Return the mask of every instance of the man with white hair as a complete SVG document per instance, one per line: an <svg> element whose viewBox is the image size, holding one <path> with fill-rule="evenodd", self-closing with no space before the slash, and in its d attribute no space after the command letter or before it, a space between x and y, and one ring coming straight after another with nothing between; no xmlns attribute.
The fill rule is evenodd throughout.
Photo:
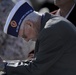
<svg viewBox="0 0 76 75"><path fill-rule="evenodd" d="M51 15L48 13L46 13L42 15L35 11L34 10L27 2L25 2L21 1L17 3L10 13L7 20L5 25L4 28L4 32L10 35L17 37L21 37L25 39L27 41L32 40L36 41L35 52L35 54L34 59L27 61L22 61L15 63L9 63L3 62L1 59L0 64L0 70L5 72L6 74L7 75L50 75L76 75L76 29L74 25L65 19L61 17L57 16Z"/></svg>
<svg viewBox="0 0 76 75"><path fill-rule="evenodd" d="M16 3L18 3L16 2L20 0L1 0L0 5L0 56L5 60L24 60L28 58L30 52L33 50L35 46L33 45L35 45L33 41L29 41L29 42L24 41L24 39L20 38L21 37L17 38L14 37L3 33L3 28L8 15L10 11L13 7L15 4ZM30 0L24 0L27 1L31 6L32 4L30 2Z"/></svg>

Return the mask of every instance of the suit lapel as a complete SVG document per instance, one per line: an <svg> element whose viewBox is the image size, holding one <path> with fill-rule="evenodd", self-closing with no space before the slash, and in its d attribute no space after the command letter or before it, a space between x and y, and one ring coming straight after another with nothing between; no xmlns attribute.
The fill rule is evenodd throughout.
<svg viewBox="0 0 76 75"><path fill-rule="evenodd" d="M70 21L76 26L76 5L75 5L72 11L69 15L67 19Z"/></svg>

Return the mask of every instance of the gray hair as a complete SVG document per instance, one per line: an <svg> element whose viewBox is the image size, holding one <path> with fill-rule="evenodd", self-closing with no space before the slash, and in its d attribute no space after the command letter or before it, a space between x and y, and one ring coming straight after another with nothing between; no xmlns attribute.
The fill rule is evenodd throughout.
<svg viewBox="0 0 76 75"><path fill-rule="evenodd" d="M39 17L41 14L35 11L34 11L31 13L26 17L24 19L22 23L20 28L23 28L24 26L25 21L29 20L37 24L38 26L39 18Z"/></svg>
<svg viewBox="0 0 76 75"><path fill-rule="evenodd" d="M24 21L29 20L34 21L32 22L37 22L38 21L39 13L38 13L35 11L34 11L28 15L24 20Z"/></svg>

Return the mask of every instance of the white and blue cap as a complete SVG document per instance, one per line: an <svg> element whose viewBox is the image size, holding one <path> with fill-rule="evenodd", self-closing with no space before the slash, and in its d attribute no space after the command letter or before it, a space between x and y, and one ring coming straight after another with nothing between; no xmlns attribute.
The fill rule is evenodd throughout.
<svg viewBox="0 0 76 75"><path fill-rule="evenodd" d="M34 11L34 10L26 1L22 0L18 2L11 11L7 19L6 23L4 27L4 33L17 37L18 37L19 31L21 24L25 17Z"/></svg>

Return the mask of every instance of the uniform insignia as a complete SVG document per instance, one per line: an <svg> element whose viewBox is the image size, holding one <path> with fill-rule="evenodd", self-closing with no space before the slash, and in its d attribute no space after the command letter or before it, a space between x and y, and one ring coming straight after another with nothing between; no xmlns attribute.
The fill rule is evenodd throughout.
<svg viewBox="0 0 76 75"><path fill-rule="evenodd" d="M14 20L10 22L10 25L13 27L17 27L17 25L16 20L15 22Z"/></svg>

